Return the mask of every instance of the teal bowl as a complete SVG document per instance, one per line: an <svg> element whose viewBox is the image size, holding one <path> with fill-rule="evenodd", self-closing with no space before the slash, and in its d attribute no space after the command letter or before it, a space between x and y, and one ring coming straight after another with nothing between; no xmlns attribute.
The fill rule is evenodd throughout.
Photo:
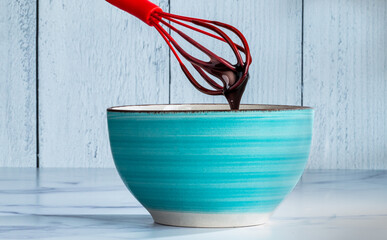
<svg viewBox="0 0 387 240"><path fill-rule="evenodd" d="M265 223L287 194L291 192L302 174L308 159L312 135L313 109L308 107L269 105L241 105L240 111L229 111L227 105L219 104L199 104L195 105L153 105L113 107L108 109L108 124L111 150L118 173L129 190L150 213L156 223L168 225L194 227L233 227L257 225Z"/></svg>

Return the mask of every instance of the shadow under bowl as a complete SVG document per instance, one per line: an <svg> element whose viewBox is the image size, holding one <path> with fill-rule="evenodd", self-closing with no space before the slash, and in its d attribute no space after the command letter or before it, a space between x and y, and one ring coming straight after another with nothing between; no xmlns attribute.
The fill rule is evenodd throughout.
<svg viewBox="0 0 387 240"><path fill-rule="evenodd" d="M108 109L108 124L111 149L117 170L128 189L151 214L155 222L167 225L193 227L235 227L257 225L265 223L279 204L294 187L302 174L308 159L312 135L313 109L308 107L271 105L241 105L240 111L231 111L226 104L193 104L191 105L151 105L112 107Z"/></svg>

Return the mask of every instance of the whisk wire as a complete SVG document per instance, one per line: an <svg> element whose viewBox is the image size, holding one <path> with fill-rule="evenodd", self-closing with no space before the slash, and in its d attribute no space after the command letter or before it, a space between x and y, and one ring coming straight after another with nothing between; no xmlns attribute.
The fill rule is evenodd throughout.
<svg viewBox="0 0 387 240"><path fill-rule="evenodd" d="M161 35L171 49L178 61L183 71L189 80L199 91L211 95L224 95L226 91L230 91L238 88L246 82L248 78L248 69L251 62L251 58L247 42L243 35L235 28L227 24L219 22L202 19L185 17L160 11L155 11L151 16L151 23ZM237 64L233 65L225 59L217 55L172 25L171 22L176 24L227 43L231 48L237 60ZM161 25L167 27L208 56L211 60L208 62L204 61L197 58L186 52L168 32ZM214 90L204 87L196 81L181 59L179 53L188 61L199 74ZM222 30L219 27L226 29L234 33L241 40L243 47L237 44ZM231 71L237 79L231 82L228 76L221 75L225 71ZM215 33L208 32L183 22L187 22L207 29ZM217 78L222 82L223 86L219 84L206 73L207 72ZM245 55L245 60L242 59L241 52Z"/></svg>
<svg viewBox="0 0 387 240"><path fill-rule="evenodd" d="M153 25L159 33L163 38L168 45L171 50L180 64L184 64L183 63L179 56L174 48L166 35L164 35L164 33L160 28L162 27L156 23L155 22L151 20L151 21L153 24Z"/></svg>
<svg viewBox="0 0 387 240"><path fill-rule="evenodd" d="M166 42L170 48L177 59L183 71L189 80L194 86L196 88L200 91L204 93L206 93L210 95L221 95L223 91L218 91L223 88L206 75L203 71L199 72L202 77L213 87L218 90L214 91L206 88L200 85L194 78L187 69L177 53L174 47L175 46L174 42L175 42L173 38L168 34L167 33L164 28L162 28L159 24L152 21L153 24L156 29L160 34ZM196 70L199 68L193 65Z"/></svg>
<svg viewBox="0 0 387 240"><path fill-rule="evenodd" d="M193 64L192 65L205 80L206 82L214 88L218 90L221 90L225 88L226 87L226 83L223 79L219 79L222 81L223 85L223 87L221 86L212 79L199 67Z"/></svg>
<svg viewBox="0 0 387 240"><path fill-rule="evenodd" d="M156 26L160 29L169 40L179 53L184 56L187 60L196 64L199 65L199 64L204 65L209 65L209 63L196 58L189 54L182 48L180 46L174 39L171 35L167 33L167 31L158 24ZM193 38L192 41L194 41ZM187 37L189 38L188 35Z"/></svg>
<svg viewBox="0 0 387 240"><path fill-rule="evenodd" d="M213 58L227 66L229 68L233 70L235 70L235 67L230 63L226 60L218 56L213 54L210 50L206 48L202 45L197 42L187 35L176 28L165 21L156 17L156 19L160 21L163 24L171 29L178 34L187 41L194 45L197 48L202 51L208 56L211 58ZM200 62L200 64L204 64L205 65L203 62Z"/></svg>
<svg viewBox="0 0 387 240"><path fill-rule="evenodd" d="M172 18L168 16L162 12L156 12L154 13L162 17L169 21L185 27L198 32L216 39L221 41L226 42L225 39L216 35L205 31L201 29L197 28L185 23ZM245 49L241 46L237 44L235 44L240 51L244 53L245 53Z"/></svg>
<svg viewBox="0 0 387 240"><path fill-rule="evenodd" d="M192 23L201 26L206 27L211 30L217 33L224 38L224 39L231 47L233 51L237 58L237 62L242 66L244 65L243 61L239 52L235 44L223 31L218 28L207 23L201 22L192 21Z"/></svg>

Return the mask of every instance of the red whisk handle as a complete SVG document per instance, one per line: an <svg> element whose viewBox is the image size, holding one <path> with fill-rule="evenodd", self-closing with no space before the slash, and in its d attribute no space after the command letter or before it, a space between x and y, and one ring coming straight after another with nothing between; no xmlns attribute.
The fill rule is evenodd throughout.
<svg viewBox="0 0 387 240"><path fill-rule="evenodd" d="M133 15L146 23L151 26L152 26L150 19L151 14L156 11L163 11L160 7L153 3L147 0L106 0L106 1L115 6L129 13L129 14Z"/></svg>

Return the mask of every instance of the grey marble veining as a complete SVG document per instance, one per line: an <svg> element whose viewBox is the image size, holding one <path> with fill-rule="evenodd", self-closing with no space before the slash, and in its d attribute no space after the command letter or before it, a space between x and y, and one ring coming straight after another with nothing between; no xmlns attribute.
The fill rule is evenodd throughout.
<svg viewBox="0 0 387 240"><path fill-rule="evenodd" d="M126 189L114 169L24 169L0 168L0 239L148 239L299 239L387 239L387 171L330 170L322 171L307 171L295 189L285 200L276 211L268 224L261 226L230 229L202 229L170 227L154 224L150 216Z"/></svg>

